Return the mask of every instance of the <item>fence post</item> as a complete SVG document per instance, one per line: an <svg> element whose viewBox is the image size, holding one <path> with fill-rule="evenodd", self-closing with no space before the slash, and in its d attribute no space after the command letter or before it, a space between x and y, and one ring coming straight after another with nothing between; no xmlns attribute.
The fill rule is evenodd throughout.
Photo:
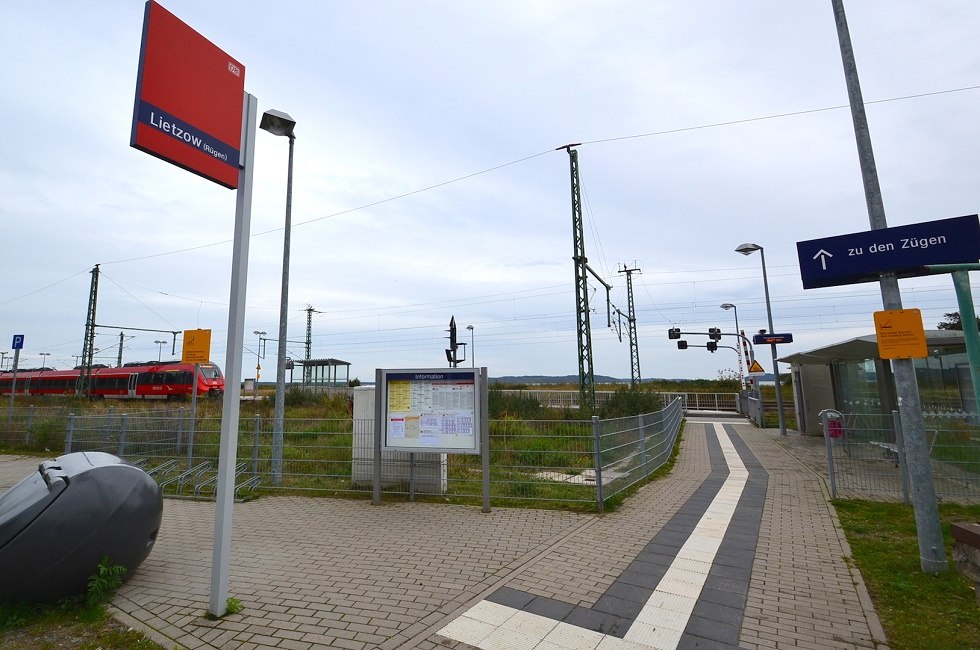
<svg viewBox="0 0 980 650"><path fill-rule="evenodd" d="M260 416L257 412L254 416L254 429L252 455L252 476L254 477L258 476L259 441L260 431Z"/></svg>
<svg viewBox="0 0 980 650"><path fill-rule="evenodd" d="M178 407L177 424L177 433L175 455L179 454L183 444L183 438L184 422L185 416L183 407Z"/></svg>
<svg viewBox="0 0 980 650"><path fill-rule="evenodd" d="M821 419L822 429L825 440L831 495L832 499L836 499L837 495L835 474L835 470L833 460L832 439L829 433L829 410L824 410L819 413Z"/></svg>
<svg viewBox="0 0 980 650"><path fill-rule="evenodd" d="M599 512L604 512L604 502L602 478L602 461L601 438L601 430L599 416L592 416L592 425L594 453L596 491L597 504Z"/></svg>
<svg viewBox="0 0 980 650"><path fill-rule="evenodd" d="M118 446L118 451L117 455L120 457L125 457L125 451L126 427L128 414L123 413L120 417L119 437Z"/></svg>
<svg viewBox="0 0 980 650"><path fill-rule="evenodd" d="M25 446L29 446L33 425L35 406L33 405L29 405L28 414L27 424L25 432L24 442Z"/></svg>
<svg viewBox="0 0 980 650"><path fill-rule="evenodd" d="M902 488L903 498L903 503L910 506L909 479L905 456L904 442L904 438L900 415L897 410L892 410L892 417L893 427L896 434L896 444Z"/></svg>
<svg viewBox="0 0 980 650"><path fill-rule="evenodd" d="M187 469L190 469L193 465L193 461L195 430L195 423L192 417L188 428L187 447L186 453L187 459Z"/></svg>
<svg viewBox="0 0 980 650"><path fill-rule="evenodd" d="M640 442L641 456L643 464L643 470L644 478L649 478L649 464L647 444L647 438L645 420L645 415L641 413L638 417L638 427L640 434Z"/></svg>
<svg viewBox="0 0 980 650"><path fill-rule="evenodd" d="M65 444L64 453L66 454L71 453L72 446L75 420L75 415L69 412L67 422L67 428L65 438Z"/></svg>

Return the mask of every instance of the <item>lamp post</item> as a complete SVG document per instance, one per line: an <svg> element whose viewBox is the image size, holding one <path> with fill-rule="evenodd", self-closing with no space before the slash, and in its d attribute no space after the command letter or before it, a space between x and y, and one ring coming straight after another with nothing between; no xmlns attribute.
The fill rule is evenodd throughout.
<svg viewBox="0 0 980 650"><path fill-rule="evenodd" d="M43 352L39 353L42 358L42 371L46 366L46 358L52 353Z"/></svg>
<svg viewBox="0 0 980 650"><path fill-rule="evenodd" d="M282 281L278 345L276 390L274 412L274 424L272 446L272 480L275 485L281 484L284 415L288 296L292 191L294 146L295 140L294 129L296 122L286 113L276 110L268 110L262 115L260 128L275 135L287 137L289 142L288 153L287 179L284 236Z"/></svg>
<svg viewBox="0 0 980 650"><path fill-rule="evenodd" d="M162 354L162 346L167 343L167 341L157 340L153 342L158 345L158 362L162 361L161 360Z"/></svg>
<svg viewBox="0 0 980 650"><path fill-rule="evenodd" d="M471 364L471 368L475 368L475 358L474 335L474 326L471 324L466 326L466 329L469 330L471 337L470 348Z"/></svg>
<svg viewBox="0 0 980 650"><path fill-rule="evenodd" d="M259 337L258 340L256 352L257 357L256 374L253 384L253 400L257 398L257 390L261 367L260 362L261 357L262 339L268 333L256 330L252 332Z"/></svg>
<svg viewBox="0 0 980 650"><path fill-rule="evenodd" d="M736 327L736 342L738 357L738 363L740 387L743 391L745 388L745 383L743 371L743 365L741 349L741 337L737 314L737 305L730 303L725 303L719 306L725 310L734 310L735 323Z"/></svg>
<svg viewBox="0 0 980 650"><path fill-rule="evenodd" d="M764 248L758 244L750 243L744 243L735 249L735 251L747 256L756 251L760 252L761 258L769 331L770 335L774 333L770 299L767 276L764 252ZM780 381L777 363L777 358L776 343L771 344L771 352L776 389L776 397L780 435L787 435L784 416Z"/></svg>

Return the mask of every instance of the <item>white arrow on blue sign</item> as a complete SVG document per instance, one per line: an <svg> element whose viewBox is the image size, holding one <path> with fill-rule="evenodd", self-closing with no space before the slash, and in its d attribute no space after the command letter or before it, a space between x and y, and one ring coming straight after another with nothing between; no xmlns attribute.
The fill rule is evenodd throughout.
<svg viewBox="0 0 980 650"><path fill-rule="evenodd" d="M797 242L798 257L804 289L834 286L879 280L882 273L893 273L900 277L911 277L928 274L923 267L935 264L976 263L980 258L980 220L977 215L964 216L889 228L865 231L826 238Z"/></svg>
<svg viewBox="0 0 980 650"><path fill-rule="evenodd" d="M14 335L12 342L11 349L16 350L23 349L24 345L25 335Z"/></svg>

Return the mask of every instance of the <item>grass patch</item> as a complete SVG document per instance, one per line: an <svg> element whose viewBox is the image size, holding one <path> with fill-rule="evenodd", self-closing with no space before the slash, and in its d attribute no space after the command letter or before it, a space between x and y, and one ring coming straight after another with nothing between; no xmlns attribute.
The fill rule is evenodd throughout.
<svg viewBox="0 0 980 650"><path fill-rule="evenodd" d="M905 648L970 649L980 648L980 613L971 582L956 571L952 564L949 572L938 575L928 575L921 572L913 509L900 504L839 500L834 503L857 565L868 588L887 635L890 647L897 650ZM980 506L961 506L946 504L939 506L948 558L952 558L952 541L949 531L949 522L980 520Z"/></svg>
<svg viewBox="0 0 980 650"><path fill-rule="evenodd" d="M128 629L109 615L106 605L110 602L116 590L122 583L125 567L111 564L109 558L104 556L88 581L88 593L64 600L55 605L20 603L6 603L0 606L0 648L8 650L44 650L60 648L77 648L82 650L160 650L160 646L135 630Z"/></svg>

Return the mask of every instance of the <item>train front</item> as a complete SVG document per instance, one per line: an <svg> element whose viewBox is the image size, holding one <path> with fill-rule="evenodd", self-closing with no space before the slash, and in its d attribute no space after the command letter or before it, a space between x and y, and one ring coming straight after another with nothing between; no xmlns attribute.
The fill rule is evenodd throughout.
<svg viewBox="0 0 980 650"><path fill-rule="evenodd" d="M209 363L205 364L200 364L197 380L197 394L202 395L215 396L215 397L223 395L225 386L224 378L219 367L214 364Z"/></svg>

